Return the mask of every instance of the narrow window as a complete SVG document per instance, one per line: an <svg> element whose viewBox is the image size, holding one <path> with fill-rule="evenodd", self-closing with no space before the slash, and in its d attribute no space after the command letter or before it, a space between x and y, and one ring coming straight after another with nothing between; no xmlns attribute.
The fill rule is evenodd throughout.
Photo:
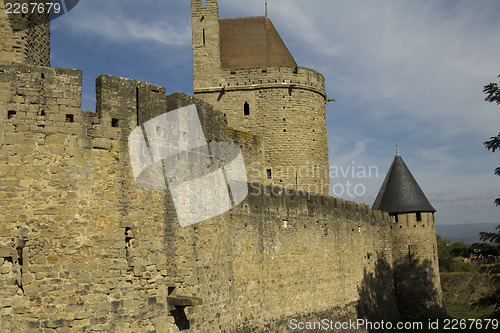
<svg viewBox="0 0 500 333"><path fill-rule="evenodd" d="M272 173L271 169L267 169L267 179L272 179Z"/></svg>
<svg viewBox="0 0 500 333"><path fill-rule="evenodd" d="M245 101L244 108L244 114L245 116L249 116L250 114L250 107L248 103L246 102Z"/></svg>
<svg viewBox="0 0 500 333"><path fill-rule="evenodd" d="M112 119L112 127L119 127L119 119L113 118Z"/></svg>
<svg viewBox="0 0 500 333"><path fill-rule="evenodd" d="M14 118L15 114L16 116L16 111L8 111L8 119L10 119Z"/></svg>
<svg viewBox="0 0 500 333"><path fill-rule="evenodd" d="M396 223L400 222L398 220L398 216L396 213L394 216L393 214L394 222Z"/></svg>
<svg viewBox="0 0 500 333"><path fill-rule="evenodd" d="M72 114L66 114L66 122L68 122L73 123L74 121L74 115Z"/></svg>
<svg viewBox="0 0 500 333"><path fill-rule="evenodd" d="M422 221L422 219L421 212L417 212L416 215L416 220L418 221Z"/></svg>
<svg viewBox="0 0 500 333"><path fill-rule="evenodd" d="M205 29L203 29L203 45L206 45L206 40Z"/></svg>

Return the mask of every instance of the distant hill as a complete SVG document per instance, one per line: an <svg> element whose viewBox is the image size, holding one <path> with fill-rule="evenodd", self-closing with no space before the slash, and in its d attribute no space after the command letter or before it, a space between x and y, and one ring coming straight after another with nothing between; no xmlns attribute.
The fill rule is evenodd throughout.
<svg viewBox="0 0 500 333"><path fill-rule="evenodd" d="M453 241L465 241L463 242L471 243L480 241L479 233L484 231L485 232L495 232L495 229L498 224L490 223L478 223L476 224L467 224L445 225L436 225L436 230L437 234L446 239Z"/></svg>

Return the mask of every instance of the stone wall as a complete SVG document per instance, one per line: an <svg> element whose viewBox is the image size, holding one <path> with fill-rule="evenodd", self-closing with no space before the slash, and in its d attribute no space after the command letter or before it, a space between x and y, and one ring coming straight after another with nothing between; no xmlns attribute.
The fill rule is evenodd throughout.
<svg viewBox="0 0 500 333"><path fill-rule="evenodd" d="M397 215L397 222L392 223L391 230L393 244L392 249L394 264L394 276L399 309L402 316L415 318L438 316L445 316L446 312L442 294L439 270L434 213L407 213ZM419 219L416 215L421 214Z"/></svg>
<svg viewBox="0 0 500 333"><path fill-rule="evenodd" d="M31 3L40 2L45 3L45 1L15 1L7 0L5 1L0 1L0 64L7 64L14 63L45 66L50 66L50 34L49 15L45 14L40 14L36 11L32 14L8 14L6 11L6 3Z"/></svg>
<svg viewBox="0 0 500 333"><path fill-rule="evenodd" d="M208 140L238 142L247 156L258 159L262 152L259 139L247 133L229 129L224 115L203 102L181 93L164 96L165 88L133 80L102 75L97 81L97 113L81 110L81 72L76 70L0 64L0 206L0 331L71 331L172 332L253 331L286 332L289 318L338 320L357 317L386 318L397 315L392 276L392 246L389 216L362 205L312 193L296 192L250 183L248 199L231 211L193 226L181 228L169 191L140 189L136 187L129 161L127 141L129 132L144 121L175 108L195 103Z"/></svg>

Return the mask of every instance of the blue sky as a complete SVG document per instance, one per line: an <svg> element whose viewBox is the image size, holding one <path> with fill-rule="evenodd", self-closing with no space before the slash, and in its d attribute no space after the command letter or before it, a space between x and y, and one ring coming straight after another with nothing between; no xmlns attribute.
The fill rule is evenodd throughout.
<svg viewBox="0 0 500 333"><path fill-rule="evenodd" d="M493 201L500 193L500 178L492 173L500 164L499 153L493 154L484 149L482 143L500 131L500 106L484 102L483 85L497 80L500 69L499 19L500 1L432 0L411 1L401 0L268 0L270 18L299 65L317 70L325 76L329 98L336 98L336 103L327 103L327 120L330 166L340 171L359 171L370 167L378 169L378 176L373 171L370 177L340 177L332 179L332 188L341 198L372 204L395 154L395 145L399 145L400 153L430 201L437 210L436 219L437 224L499 223L500 208L494 206ZM167 87L167 93L182 91L192 95L192 73L190 1L158 0L83 0L69 13L52 22L52 66L82 69L84 77L82 109L95 110L95 78L101 74L115 75L150 82ZM264 0L219 0L220 17L264 16ZM347 181L357 186L357 195L347 195Z"/></svg>

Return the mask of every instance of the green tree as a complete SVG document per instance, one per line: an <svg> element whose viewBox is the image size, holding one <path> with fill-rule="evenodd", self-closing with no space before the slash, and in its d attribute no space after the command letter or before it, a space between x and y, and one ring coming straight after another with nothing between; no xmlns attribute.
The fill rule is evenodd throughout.
<svg viewBox="0 0 500 333"><path fill-rule="evenodd" d="M461 257L468 257L470 252L470 246L464 242L453 242L443 238L438 235L437 238L438 252L438 256L440 272L479 272L479 269L477 265L467 262L463 262L458 259Z"/></svg>
<svg viewBox="0 0 500 333"><path fill-rule="evenodd" d="M476 253L480 253L485 257L489 258L490 265L486 266L485 270L492 278L496 285L496 290L491 294L485 296L473 304L473 307L485 308L494 307L493 317L499 319L500 319L500 265L498 265L497 260L500 254L500 224L496 228L497 232L487 233L489 232L481 232L480 234L482 243L473 244L472 247L476 249Z"/></svg>
<svg viewBox="0 0 500 333"><path fill-rule="evenodd" d="M494 307L494 311L493 316L500 319L500 267L496 260L500 254L500 224L496 228L497 232L490 233L486 232L481 232L480 234L482 243L477 244L473 244L472 248L475 248L475 251L490 259L490 266L488 266L487 271L492 277L497 287L495 292L480 299L480 300L473 304L474 307L479 307L484 308L492 306ZM497 83L491 83L483 87L483 92L486 94L485 101L495 103L500 106L500 90ZM500 132L497 136L491 137L489 141L484 142L485 148L494 152L500 148ZM495 204L500 207L500 198L495 198ZM500 176L500 167L497 167L494 173Z"/></svg>
<svg viewBox="0 0 500 333"><path fill-rule="evenodd" d="M495 103L500 106L500 89L497 83L491 83L483 87L483 91L487 96L485 97L485 101ZM485 148L494 152L500 148L500 132L497 136L491 137L489 141L484 142ZM495 168L495 174L500 176L500 167ZM495 199L495 204L500 207L500 198Z"/></svg>

